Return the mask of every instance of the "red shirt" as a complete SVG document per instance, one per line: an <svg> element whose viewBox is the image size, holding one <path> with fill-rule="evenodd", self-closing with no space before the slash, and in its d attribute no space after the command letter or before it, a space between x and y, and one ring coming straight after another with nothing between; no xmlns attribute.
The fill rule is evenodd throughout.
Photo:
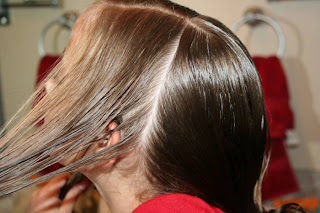
<svg viewBox="0 0 320 213"><path fill-rule="evenodd" d="M166 194L154 198L142 204L131 213L201 213L224 213L223 211L216 207L211 206L201 199L197 197L192 196L185 194Z"/></svg>

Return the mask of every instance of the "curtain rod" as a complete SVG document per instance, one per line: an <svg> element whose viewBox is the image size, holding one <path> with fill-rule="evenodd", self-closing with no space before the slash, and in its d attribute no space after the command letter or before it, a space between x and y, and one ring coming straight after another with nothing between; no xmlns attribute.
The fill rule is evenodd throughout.
<svg viewBox="0 0 320 213"><path fill-rule="evenodd" d="M58 7L59 5L59 1L57 0L54 0L50 1L26 1L19 3L20 2L9 3L5 1L1 1L1 7L5 8L18 7Z"/></svg>

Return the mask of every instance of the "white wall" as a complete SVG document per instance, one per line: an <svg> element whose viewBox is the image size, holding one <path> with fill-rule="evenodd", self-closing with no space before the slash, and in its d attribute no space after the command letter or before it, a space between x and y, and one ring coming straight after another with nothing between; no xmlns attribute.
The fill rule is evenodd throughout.
<svg viewBox="0 0 320 213"><path fill-rule="evenodd" d="M266 0L176 0L174 1L192 8L200 12L218 19L230 27L241 17L246 9L252 6L258 6L265 10L267 14L276 19L284 31L287 40L286 51L282 61L286 69L291 95L291 103L296 117L297 129L302 141L298 147L289 149L291 159L295 168L300 169L307 169L320 171L320 123L320 98L319 94L320 66L319 62L320 54L320 27L319 23L320 17L320 1L310 1L302 0L270 3ZM7 27L0 27L0 71L1 77L5 120L9 119L33 90L36 72L39 60L37 52L37 43L40 32L46 24L60 16L64 11L71 10L81 11L95 0L64 0L64 9L36 8L28 8L10 9L12 24ZM277 51L278 45L276 35L269 26L264 25L251 29L245 26L238 32L239 38L245 43L252 55L268 55L273 54ZM49 51L53 51L54 32L60 32L61 38L57 39L60 52L68 34L58 29L51 29L46 40L46 46Z"/></svg>
<svg viewBox="0 0 320 213"><path fill-rule="evenodd" d="M82 11L94 1L82 0L64 0L64 9L50 8L14 8L10 9L11 24L8 27L0 26L0 72L2 83L2 93L4 105L4 114L5 120L10 119L17 110L24 102L33 90L36 77L36 72L40 58L38 54L37 43L41 31L49 22L58 18L66 11ZM63 47L66 43L69 32L58 26L56 26L49 30L45 40L45 44L46 50L50 53L58 53L62 51ZM56 46L53 44L59 44Z"/></svg>

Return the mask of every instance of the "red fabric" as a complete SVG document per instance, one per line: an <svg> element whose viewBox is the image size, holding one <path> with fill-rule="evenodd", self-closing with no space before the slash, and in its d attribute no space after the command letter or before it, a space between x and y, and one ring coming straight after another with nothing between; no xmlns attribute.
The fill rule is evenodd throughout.
<svg viewBox="0 0 320 213"><path fill-rule="evenodd" d="M218 208L211 206L201 199L196 197L184 194L165 194L167 195L162 195L152 199L142 204L133 211L133 213L182 213L191 212L212 213L223 213L223 211Z"/></svg>
<svg viewBox="0 0 320 213"><path fill-rule="evenodd" d="M37 73L36 81L36 85L35 86L39 85L42 81L50 72L59 61L60 60L59 56L55 56L45 55L40 61ZM43 175L52 172L64 166L60 165L62 164L56 163L39 172L39 173ZM43 97L44 94L45 96L45 92L44 90L40 96ZM43 120L39 122L38 125L42 125L43 124Z"/></svg>
<svg viewBox="0 0 320 213"><path fill-rule="evenodd" d="M272 140L272 146L271 157L268 170L262 186L262 194L263 200L268 200L292 193L297 192L299 189L297 181L293 170L290 164L286 149L286 146L284 140L280 140L274 139L276 140Z"/></svg>
<svg viewBox="0 0 320 213"><path fill-rule="evenodd" d="M289 95L285 73L279 60L276 56L269 57L252 57L260 76L264 92L268 120L270 127L272 148L271 153L271 157L268 170L262 186L262 194L263 200L269 200L269 199L281 196L298 191L298 184L289 160L285 144L286 130L294 128L294 119L292 111L289 105Z"/></svg>
<svg viewBox="0 0 320 213"><path fill-rule="evenodd" d="M40 61L38 69L36 82L36 86L43 80L59 61L59 57L61 56L55 56L45 55Z"/></svg>

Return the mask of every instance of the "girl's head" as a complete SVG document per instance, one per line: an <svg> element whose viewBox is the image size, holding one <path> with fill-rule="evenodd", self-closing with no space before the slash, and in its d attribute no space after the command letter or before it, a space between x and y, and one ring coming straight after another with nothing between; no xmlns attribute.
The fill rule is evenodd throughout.
<svg viewBox="0 0 320 213"><path fill-rule="evenodd" d="M114 159L120 161L130 154L132 161L123 172L129 176L133 169L141 171L150 184L155 195L178 192L197 196L229 212L258 212L260 182L267 136L267 125L262 91L258 75L247 51L236 36L220 22L170 2L161 0L147 1L104 0L95 4L80 17L75 25L70 41L61 61L49 75L45 81L55 79L55 84L51 91L33 108L29 114L2 139L0 154L0 190L2 195L38 181L42 181L62 172L73 171L85 166ZM13 184L18 180L23 180L49 165L62 160L67 161L66 167L32 182ZM116 131L120 132L121 138L109 147L97 148L97 144ZM46 117L45 124L36 129L32 129L38 121ZM34 97L43 90L45 82L35 92ZM116 123L115 128L107 128Z"/></svg>

